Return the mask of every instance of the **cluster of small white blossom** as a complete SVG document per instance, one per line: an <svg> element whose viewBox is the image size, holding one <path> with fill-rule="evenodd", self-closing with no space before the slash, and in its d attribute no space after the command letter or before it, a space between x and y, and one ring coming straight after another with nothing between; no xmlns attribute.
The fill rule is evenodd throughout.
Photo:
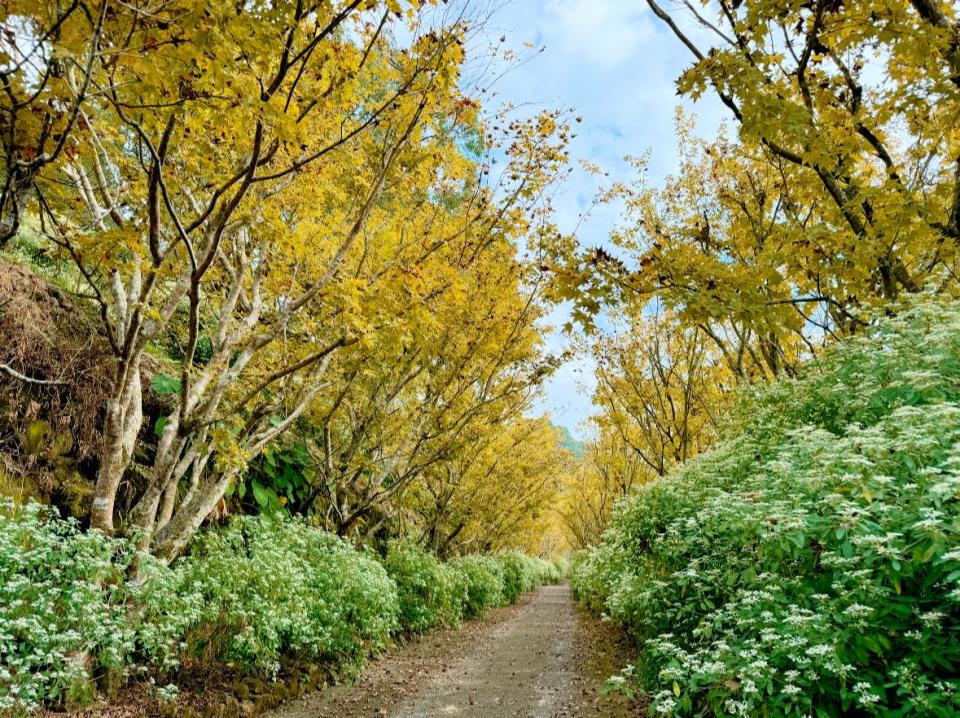
<svg viewBox="0 0 960 718"><path fill-rule="evenodd" d="M17 507L7 500L0 504L0 711L35 707L43 700L59 699L88 679L83 657L95 653L101 666L120 669L134 646L134 633L127 623L121 594L113 589L114 584L123 582L124 568L115 558L125 552L125 546L96 532L82 533L73 521L48 522L50 511L34 503Z"/></svg>
<svg viewBox="0 0 960 718"><path fill-rule="evenodd" d="M237 518L226 528L202 534L187 556L169 566L137 552L129 542L107 538L97 531L81 531L75 522L61 520L55 512L33 503L17 506L8 501L0 505L0 713L29 711L80 690L93 691L89 662L129 675L176 668L184 655L194 653L191 636L215 644L219 658L247 670L276 675L285 656L356 665L399 630L426 630L438 622L450 625L489 606L508 603L535 586L560 579L553 563L514 552L444 563L421 549L392 550L385 561L302 521ZM160 702L177 698L176 685L153 686L153 693ZM410 616L431 617L427 624L410 625ZM128 570L135 557L137 569L135 579Z"/></svg>
<svg viewBox="0 0 960 718"><path fill-rule="evenodd" d="M960 714L960 649L957 604L960 599L960 339L960 306L923 306L883 326L877 334L852 340L800 377L754 391L738 410L739 428L712 449L665 478L644 487L622 505L602 545L582 560L573 574L575 586L646 642L637 673L659 714L799 715L857 710L869 715L890 715L908 701L932 714Z"/></svg>

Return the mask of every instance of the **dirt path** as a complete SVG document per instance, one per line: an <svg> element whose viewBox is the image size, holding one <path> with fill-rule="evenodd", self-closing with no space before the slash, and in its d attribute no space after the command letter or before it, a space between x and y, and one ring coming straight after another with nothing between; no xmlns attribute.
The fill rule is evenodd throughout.
<svg viewBox="0 0 960 718"><path fill-rule="evenodd" d="M610 718L641 715L639 706L628 706L621 696L601 696L597 690L607 677L617 672L629 659L626 647L613 630L576 608L568 585L544 587L516 606L492 612L485 619L467 623L461 631L439 631L392 652L368 666L356 684L332 687L290 704L268 715L272 718L330 718L370 716L397 718L431 718L449 716L479 718L604 716Z"/></svg>

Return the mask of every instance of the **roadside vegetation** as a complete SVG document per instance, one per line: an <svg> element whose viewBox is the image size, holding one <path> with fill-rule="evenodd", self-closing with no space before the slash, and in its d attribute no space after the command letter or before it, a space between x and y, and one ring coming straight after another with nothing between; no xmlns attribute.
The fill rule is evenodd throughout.
<svg viewBox="0 0 960 718"><path fill-rule="evenodd" d="M560 362L546 349L546 262L562 239L553 224L549 197L566 168L567 118L565 112L518 113L480 105L494 76L465 70L466 55L489 17L481 7L414 0L286 2L30 2L5 3L0 11L0 128L0 491L8 498L0 509L0 711L79 708L146 683L161 702L175 699L180 675L255 676L282 686L287 671L311 665L352 671L393 641L477 616L559 576L548 557L560 553L562 538L551 511L569 455L560 432L531 410L538 391ZM497 44L479 49L494 68L518 61Z"/></svg>
<svg viewBox="0 0 960 718"><path fill-rule="evenodd" d="M639 660L612 684L649 692L661 714L951 716L960 711L960 639L960 311L955 307L929 303L885 322L867 336L845 342L798 376L752 393L739 403L729 426L714 447L659 480L643 486L619 506L600 546L577 557L571 574L580 600L625 626L638 644Z"/></svg>
<svg viewBox="0 0 960 718"><path fill-rule="evenodd" d="M55 511L32 502L16 506L7 502L0 514L0 711L23 712L43 706L81 707L95 700L100 689L130 678L153 679L160 699L172 700L177 694L176 675L179 668L228 665L270 681L285 667L307 661L350 673L395 640L441 626L456 627L466 617L476 617L489 608L510 604L530 589L560 580L560 569L553 563L516 553L464 557L446 564L424 549L408 544L392 544L385 557L355 548L351 543L297 519L238 517L219 529L205 531L189 552L171 567L137 550L131 542L81 530L76 521L59 519ZM135 562L137 578L129 577Z"/></svg>
<svg viewBox="0 0 960 718"><path fill-rule="evenodd" d="M566 574L564 557L576 550L571 579L582 602L621 625L636 641L637 660L611 682L666 716L952 716L958 714L960 379L960 14L944 0L706 0L645 8L691 57L675 86L691 102L711 94L730 115L712 139L699 136L689 109L676 110L676 171L652 183L649 160L634 156L636 176L601 186L596 200L621 219L602 246L588 246L558 224L556 207L580 113L491 103L495 80L528 57L493 30L498 3L479 0L164 0L11 0L0 5L0 712L107 706L125 690L146 689L151 711L177 712L180 684L199 701L212 681L244 676L299 696L303 669L353 671L394 641L468 620ZM538 413L545 384L576 354L595 370L594 413L582 443ZM263 709L236 694L230 716ZM565 341L551 337L551 320L565 313Z"/></svg>
<svg viewBox="0 0 960 718"><path fill-rule="evenodd" d="M677 171L661 182L650 182L647 158L637 157L637 179L610 188L625 211L607 246L582 249L561 275L562 296L577 304L580 321L595 332L586 344L597 365L595 439L565 496L564 520L573 541L586 549L574 561L573 582L581 601L625 627L636 641L636 661L608 685L651 697L653 714L671 716L953 716L958 714L960 578L957 429L960 356L957 307L960 180L957 125L940 123L960 110L960 18L950 2L740 2L664 3L648 0L645 6L690 60L677 77L677 91L693 101L710 95L730 113L714 140L699 136L689 111L677 111Z"/></svg>

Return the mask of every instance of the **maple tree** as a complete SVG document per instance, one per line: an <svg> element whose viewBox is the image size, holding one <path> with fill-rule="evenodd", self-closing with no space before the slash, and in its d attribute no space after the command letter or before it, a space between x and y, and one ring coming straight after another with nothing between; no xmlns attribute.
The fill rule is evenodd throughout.
<svg viewBox="0 0 960 718"><path fill-rule="evenodd" d="M717 427L739 380L714 342L699 326L689 327L670 311L642 309L635 313L627 312L613 318L603 335L592 337L589 347L595 366L596 383L592 397L596 412L591 421L594 438L563 484L560 511L563 525L572 546L583 547L592 544L601 536L617 502L631 494L636 487L665 475L709 447L717 435Z"/></svg>
<svg viewBox="0 0 960 718"><path fill-rule="evenodd" d="M740 375L776 376L816 353L823 339L857 332L904 297L925 287L953 290L960 209L960 154L955 118L960 93L956 8L942 2L838 3L829 0L684 3L683 20L650 0L650 9L693 55L693 63L677 79L680 93L696 99L712 91L732 114L736 139L725 128L714 143L693 139L689 120L679 120L680 169L657 191L640 181L616 187L610 197L626 203L628 222L612 237L616 251L600 248L583 252L558 270L562 295L578 303L578 318L588 325L605 300L645 303L657 295L690 326L699 325L728 354Z"/></svg>
<svg viewBox="0 0 960 718"><path fill-rule="evenodd" d="M646 471L653 476L664 476L669 469L703 450L712 437L726 388L730 387L730 376L711 350L712 344L699 328L685 329L668 316L641 315L632 319L628 327L608 338L598 340L594 348L597 364L594 402L602 411L596 420L601 429L614 433L642 462Z"/></svg>
<svg viewBox="0 0 960 718"><path fill-rule="evenodd" d="M403 492L425 472L442 470L475 453L486 438L508 430L530 407L532 398L556 365L556 359L543 354L541 336L534 323L544 315L537 281L525 287L529 267L512 259L512 245L503 238L482 238L497 243L483 254L477 253L462 270L454 266L447 276L435 271L430 280L441 282L445 290L416 309L424 315L415 321L406 310L392 332L379 332L375 342L343 357L338 392L319 404L309 420L322 429L322 439L316 442L319 492L317 509L338 533L349 534L365 523L365 534L391 519ZM517 227L511 223L501 230L512 233ZM399 301L408 300L406 283L403 295Z"/></svg>
<svg viewBox="0 0 960 718"><path fill-rule="evenodd" d="M404 505L410 507L427 546L441 555L521 549L535 554L546 553L551 549L553 514L563 474L572 462L569 452L561 446L559 433L547 420L517 417L506 424L483 426L471 443L452 460L424 473L405 498Z"/></svg>
<svg viewBox="0 0 960 718"><path fill-rule="evenodd" d="M603 534L618 502L631 494L635 487L650 479L650 474L635 451L624 442L615 432L598 428L600 433L588 445L585 453L564 476L560 491L558 508L561 527L569 545L575 549L583 549L595 544Z"/></svg>
<svg viewBox="0 0 960 718"><path fill-rule="evenodd" d="M0 207L6 233L14 234L26 211L38 215L42 236L72 260L82 278L81 290L96 307L115 362L91 516L93 527L113 532L121 479L136 464L141 480L124 527L166 560L178 554L253 458L298 424L322 399L343 393L344 377L379 353L389 371L377 383L402 376L404 345L433 322L430 303L457 301L457 275L499 244L499 261L507 261L517 236L543 231L543 194L565 161L565 123L556 112L486 130L477 103L459 88L466 20L455 12L425 17L420 1L379 3L366 0L250 4L173 2L158 7L105 0L97 5L12 3L4 7L4 29L33 44L6 74L7 182ZM143 442L143 373L171 406L155 427L157 443ZM500 179L491 181L481 155L496 148L507 160ZM175 347L175 362L150 357L159 347ZM406 41L399 43L390 27L405 23Z"/></svg>

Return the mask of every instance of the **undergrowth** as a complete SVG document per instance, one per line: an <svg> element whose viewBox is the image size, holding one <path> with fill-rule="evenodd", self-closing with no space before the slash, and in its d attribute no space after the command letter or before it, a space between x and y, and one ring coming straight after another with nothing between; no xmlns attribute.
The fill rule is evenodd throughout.
<svg viewBox="0 0 960 718"><path fill-rule="evenodd" d="M33 503L17 505L8 500L0 505L0 712L26 712L41 706L80 706L95 697L97 680L109 672L124 678L154 672L168 676L187 659L196 665L226 663L247 672L273 677L287 661L307 660L356 667L396 636L448 626L519 597L503 592L504 577L521 571L512 581L527 589L560 578L554 564L514 554L464 557L445 564L413 544L393 544L385 558L355 548L349 543L299 520L239 517L223 528L203 532L188 554L169 567L133 549L129 542L82 530L76 521L60 519L55 510Z"/></svg>
<svg viewBox="0 0 960 718"><path fill-rule="evenodd" d="M797 377L754 392L737 410L733 430L711 450L664 478L641 488L620 507L600 547L577 557L571 577L580 600L628 628L640 647L638 661L613 683L651 693L655 712L666 715L819 716L954 716L960 713L960 359L960 307L925 305L888 321L867 336L848 341Z"/></svg>

